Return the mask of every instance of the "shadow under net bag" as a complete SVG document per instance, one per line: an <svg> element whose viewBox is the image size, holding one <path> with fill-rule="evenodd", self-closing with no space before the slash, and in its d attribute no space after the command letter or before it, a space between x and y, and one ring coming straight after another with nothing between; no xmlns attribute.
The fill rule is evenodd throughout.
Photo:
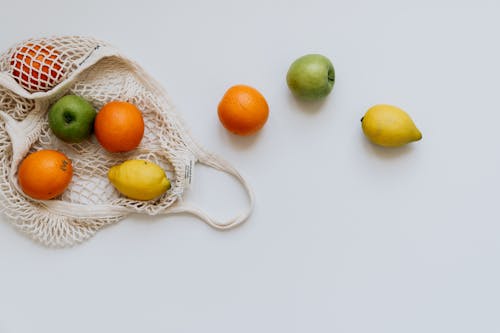
<svg viewBox="0 0 500 333"><path fill-rule="evenodd" d="M0 204L14 226L34 239L47 246L70 246L86 240L103 227L117 222L133 212L152 215L176 213L192 213L216 229L228 229L239 225L248 218L253 208L254 198L249 186L237 171L222 159L206 151L190 137L164 90L139 66L110 45L92 38L80 37L57 37L27 40L12 47L0 56L0 120L0 161ZM52 133L48 125L47 112L51 104L66 94L79 95L90 102L97 110L110 101L125 101L135 104L142 113L145 125L144 136L138 148L126 153L109 153L100 146L94 137L81 143L73 144L62 142ZM199 162L234 176L245 188L249 201L248 208L240 215L228 221L217 221L198 208L183 201L182 197L191 182L193 166ZM74 174L70 185L62 195L52 200L35 200L25 195L18 184L17 175L18 166L27 154L42 149L57 150L67 155L72 161ZM157 163L165 170L171 181L171 188L158 199L147 201L132 200L120 195L108 180L107 175L109 168L130 159L145 159Z"/></svg>

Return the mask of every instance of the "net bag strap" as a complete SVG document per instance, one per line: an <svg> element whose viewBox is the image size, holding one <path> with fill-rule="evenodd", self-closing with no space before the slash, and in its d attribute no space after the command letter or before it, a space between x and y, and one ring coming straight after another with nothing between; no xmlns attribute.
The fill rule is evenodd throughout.
<svg viewBox="0 0 500 333"><path fill-rule="evenodd" d="M164 212L167 214L184 213L188 213L196 216L213 228L220 230L226 230L231 229L241 224L247 220L253 211L255 198L250 186L238 171L226 161L220 157L203 150L198 153L198 161L203 164L233 176L242 186L246 193L248 201L246 208L238 215L226 221L222 221L218 219L211 217L208 213L192 204L184 202L180 202L176 205L169 208Z"/></svg>

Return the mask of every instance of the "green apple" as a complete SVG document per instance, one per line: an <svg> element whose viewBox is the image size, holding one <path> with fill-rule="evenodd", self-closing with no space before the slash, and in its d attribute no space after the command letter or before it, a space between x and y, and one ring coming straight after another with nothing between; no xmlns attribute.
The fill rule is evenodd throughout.
<svg viewBox="0 0 500 333"><path fill-rule="evenodd" d="M81 142L90 136L92 132L94 120L96 116L96 111L90 103L84 99L76 95L66 95L60 99L54 104L50 108L48 116L50 128L57 137L66 142L76 143Z"/></svg>
<svg viewBox="0 0 500 333"><path fill-rule="evenodd" d="M317 100L325 97L330 93L333 88L335 80L335 70L330 60L325 56L318 54L309 54L299 58L292 63L289 69L286 77L288 86L294 95L299 98L305 100Z"/></svg>

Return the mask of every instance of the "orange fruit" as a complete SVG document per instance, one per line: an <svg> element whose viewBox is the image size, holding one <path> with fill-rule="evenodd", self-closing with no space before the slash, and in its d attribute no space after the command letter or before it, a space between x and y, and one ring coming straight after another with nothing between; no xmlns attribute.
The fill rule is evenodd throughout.
<svg viewBox="0 0 500 333"><path fill-rule="evenodd" d="M224 127L231 132L238 135L249 135L253 134L261 129L267 121L269 113L269 107L265 99L261 93L254 88L244 85L235 85L227 90L218 106L218 115L221 122Z"/></svg>
<svg viewBox="0 0 500 333"><path fill-rule="evenodd" d="M73 172L71 160L64 154L53 150L40 150L27 156L21 163L18 170L18 177L19 183L24 193L35 199L46 200L54 198L64 192L71 180Z"/></svg>
<svg viewBox="0 0 500 333"><path fill-rule="evenodd" d="M42 91L46 91L58 84L63 75L63 64L61 58L61 53L51 45L44 45L31 43L27 43L16 50L11 57L11 61L12 75L16 81L26 89L32 92Z"/></svg>
<svg viewBox="0 0 500 333"><path fill-rule="evenodd" d="M96 116L94 124L94 132L100 144L107 150L111 152L125 152L136 148L141 142L144 132L144 122L141 111L133 104L127 102L113 101L103 106Z"/></svg>

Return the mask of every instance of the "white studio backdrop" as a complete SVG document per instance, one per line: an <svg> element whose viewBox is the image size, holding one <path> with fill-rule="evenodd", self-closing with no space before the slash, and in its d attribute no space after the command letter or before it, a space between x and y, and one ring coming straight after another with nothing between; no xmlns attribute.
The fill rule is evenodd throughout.
<svg viewBox="0 0 500 333"><path fill-rule="evenodd" d="M500 332L500 269L499 214L497 208L500 184L500 150L498 96L500 47L496 41L500 25L500 3L493 1L210 1L88 1L83 5L60 1L28 1L7 3L0 18L2 51L24 38L57 35L89 35L110 42L139 63L165 87L196 141L230 161L244 174L256 193L256 209L247 224L228 232L215 231L191 216L148 217L136 215L101 231L89 241L72 249L54 250L40 246L12 228L3 215L0 222L0 332L202 332L337 332L341 333ZM262 131L254 137L235 137L221 127L215 108L226 89L239 82L260 89L270 105L270 118ZM360 119L369 107L380 102L398 105L409 113L423 134L423 140L399 149L383 149L369 144L361 132ZM292 61L308 52L328 55L337 70L334 91L324 102L307 104L296 101L286 87L285 74ZM245 193L226 175L197 166L193 187L185 197L224 219L245 207Z"/></svg>

